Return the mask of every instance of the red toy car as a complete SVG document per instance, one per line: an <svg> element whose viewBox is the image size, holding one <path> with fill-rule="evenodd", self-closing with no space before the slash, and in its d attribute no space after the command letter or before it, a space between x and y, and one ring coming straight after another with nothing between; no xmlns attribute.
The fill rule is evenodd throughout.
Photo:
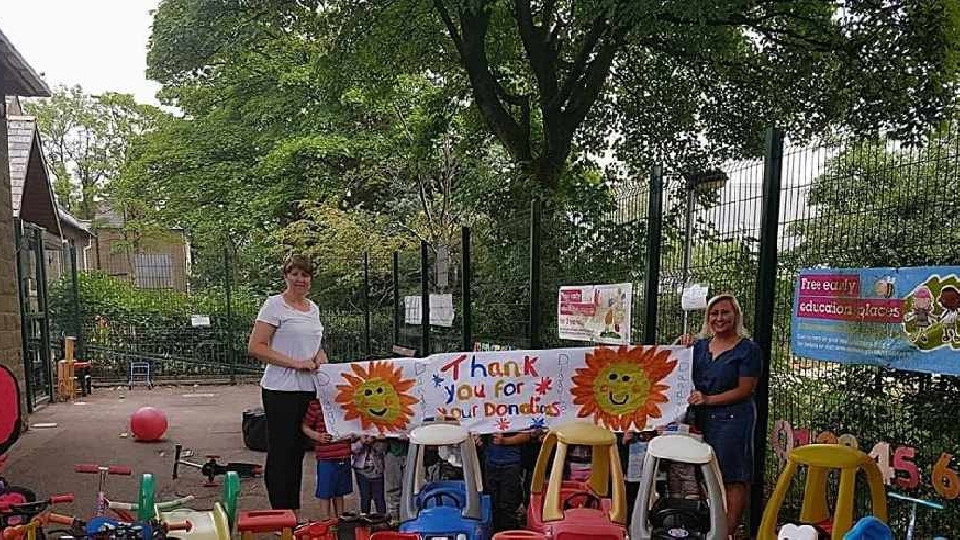
<svg viewBox="0 0 960 540"><path fill-rule="evenodd" d="M553 428L544 440L533 475L527 515L527 528L555 540L623 540L627 537L625 485L614 433L593 423L571 422ZM586 482L564 481L562 477L568 449L571 445L584 445L592 448L592 473ZM551 469L549 482L545 479L548 463Z"/></svg>

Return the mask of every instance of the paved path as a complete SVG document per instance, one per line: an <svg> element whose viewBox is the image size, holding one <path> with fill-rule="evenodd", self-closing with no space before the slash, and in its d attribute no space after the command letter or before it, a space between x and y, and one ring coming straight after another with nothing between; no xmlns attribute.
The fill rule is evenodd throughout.
<svg viewBox="0 0 960 540"><path fill-rule="evenodd" d="M204 479L197 469L181 467L180 478L172 479L174 444L178 442L195 453L194 461L202 461L206 454L219 455L222 462L233 461L263 463L266 454L250 451L243 445L241 430L242 410L260 405L259 386L249 384L237 386L202 386L123 389L97 389L83 401L47 405L30 415L30 424L57 423L59 427L47 429L35 428L23 434L20 440L10 451L3 475L12 483L34 489L39 495L69 492L75 493L75 503L61 507L64 512L71 511L83 519L92 515L95 506L97 482L94 475L73 474L73 464L80 463L128 465L134 469L134 477L107 477L106 494L113 500L135 501L140 473L153 473L158 487L158 501L193 494L196 498L193 509L209 509L220 496L220 488L203 487ZM156 443L141 443L120 435L129 431L129 415L141 406L157 407L166 412L170 425L163 441ZM240 510L265 509L269 506L262 478L242 480ZM305 519L316 518L314 457L309 453L305 456L302 504ZM351 499L347 504L351 510L356 503Z"/></svg>

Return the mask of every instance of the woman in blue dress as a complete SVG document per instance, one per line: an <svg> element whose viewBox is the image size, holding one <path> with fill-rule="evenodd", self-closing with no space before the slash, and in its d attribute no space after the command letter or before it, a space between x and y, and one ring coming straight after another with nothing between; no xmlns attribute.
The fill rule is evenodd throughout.
<svg viewBox="0 0 960 540"><path fill-rule="evenodd" d="M723 294L713 298L708 302L706 319L698 339L688 336L683 336L682 343L693 346L694 365L693 376L695 390L687 400L693 406L697 425L707 443L711 445L718 459L726 492L728 531L737 531L748 497L753 474L753 454L756 413L753 397L756 384L761 370L762 354L758 346L748 338L743 323L742 311L735 296Z"/></svg>

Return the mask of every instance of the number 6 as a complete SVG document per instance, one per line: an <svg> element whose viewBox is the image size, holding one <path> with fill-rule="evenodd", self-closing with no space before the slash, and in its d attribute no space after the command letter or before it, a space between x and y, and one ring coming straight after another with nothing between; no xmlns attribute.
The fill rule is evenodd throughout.
<svg viewBox="0 0 960 540"><path fill-rule="evenodd" d="M938 493L946 499L956 499L960 494L960 479L956 471L952 470L949 466L953 456L951 454L943 453L937 463L933 466L932 479L933 486Z"/></svg>

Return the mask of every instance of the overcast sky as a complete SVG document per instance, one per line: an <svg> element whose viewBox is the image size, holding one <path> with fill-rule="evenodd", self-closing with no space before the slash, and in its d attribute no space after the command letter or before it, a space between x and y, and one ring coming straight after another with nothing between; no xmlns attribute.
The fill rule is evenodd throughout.
<svg viewBox="0 0 960 540"><path fill-rule="evenodd" d="M49 86L81 84L88 93L111 91L134 94L141 102L158 104L155 95L160 86L146 79L146 51L152 20L150 10L159 6L159 0L32 0L19 2L0 11L0 28L33 68L43 75Z"/></svg>

